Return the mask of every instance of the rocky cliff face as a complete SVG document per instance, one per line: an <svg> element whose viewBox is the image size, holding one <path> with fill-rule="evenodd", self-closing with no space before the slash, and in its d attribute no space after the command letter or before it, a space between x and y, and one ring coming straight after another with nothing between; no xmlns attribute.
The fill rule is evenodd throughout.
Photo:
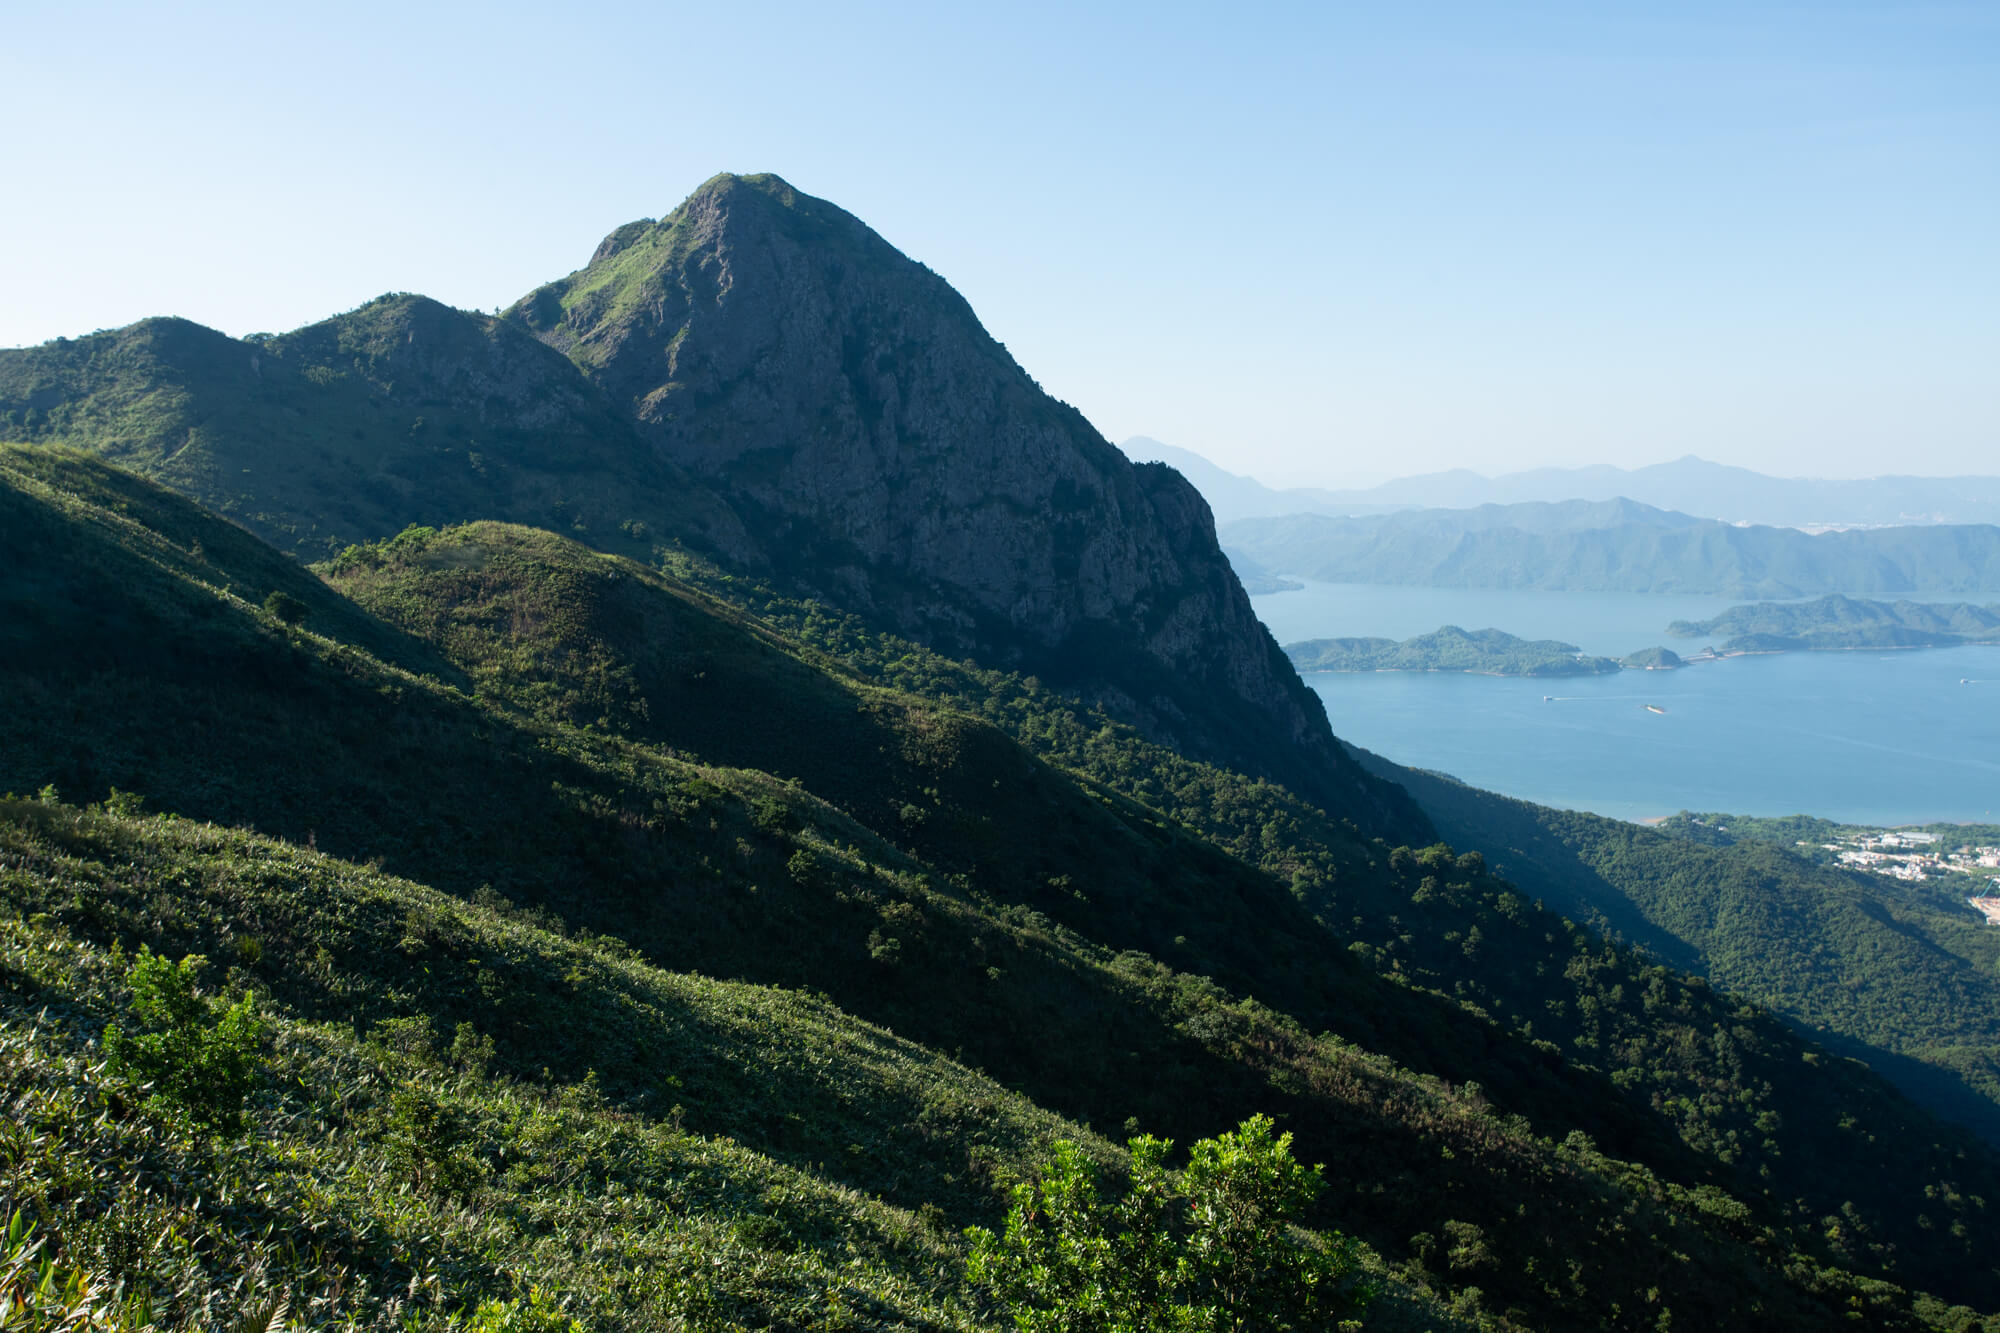
<svg viewBox="0 0 2000 1333"><path fill-rule="evenodd" d="M1336 747L1321 709L1259 624L1215 541L1213 521L1200 495L1171 468L1132 465L1073 409L1046 396L941 278L901 254L851 215L769 176L713 179L664 220L625 225L604 239L588 267L528 295L510 313L583 368L664 455L724 493L777 565L806 585L944 649L1019 667L1101 700L1154 734L1199 755L1281 777L1330 800L1394 804L1400 793L1376 788Z"/></svg>

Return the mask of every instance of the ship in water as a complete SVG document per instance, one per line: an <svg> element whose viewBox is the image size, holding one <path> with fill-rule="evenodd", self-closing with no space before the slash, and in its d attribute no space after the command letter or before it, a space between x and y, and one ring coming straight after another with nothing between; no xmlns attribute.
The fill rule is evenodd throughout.
<svg viewBox="0 0 2000 1333"><path fill-rule="evenodd" d="M1665 714L1667 710L1660 706L1649 704L1642 705L1647 711L1657 714Z"/></svg>

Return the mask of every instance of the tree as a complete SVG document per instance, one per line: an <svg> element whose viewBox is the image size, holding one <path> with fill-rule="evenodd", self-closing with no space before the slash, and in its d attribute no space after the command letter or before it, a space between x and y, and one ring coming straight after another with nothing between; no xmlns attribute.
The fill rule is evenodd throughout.
<svg viewBox="0 0 2000 1333"><path fill-rule="evenodd" d="M1006 1302L1021 1333L1239 1333L1243 1330L1314 1330L1341 1327L1364 1306L1371 1289L1358 1276L1354 1243L1337 1234L1315 1238L1295 1225L1322 1188L1321 1167L1306 1168L1290 1155L1291 1134L1275 1135L1270 1119L1257 1115L1232 1132L1195 1143L1186 1169L1176 1175L1164 1165L1173 1143L1149 1136L1131 1139L1131 1186L1115 1204L1100 1196L1094 1167L1073 1142L1059 1140L1038 1181L1015 1188L1003 1235L973 1227L968 1273Z"/></svg>
<svg viewBox="0 0 2000 1333"><path fill-rule="evenodd" d="M187 955L177 965L142 946L127 976L133 992L132 1009L141 1029L129 1034L115 1023L105 1029L104 1044L111 1072L151 1086L150 1102L167 1110L183 1112L197 1125L232 1132L240 1122L242 1105L256 1083L262 1062L257 1050L263 1031L252 996L246 992L234 1005L197 995L194 983L206 960L200 955Z"/></svg>

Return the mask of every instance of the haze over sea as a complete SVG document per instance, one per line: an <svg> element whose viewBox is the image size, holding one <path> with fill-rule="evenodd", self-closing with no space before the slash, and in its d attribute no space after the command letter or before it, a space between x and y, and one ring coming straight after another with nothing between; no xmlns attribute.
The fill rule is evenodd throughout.
<svg viewBox="0 0 2000 1333"><path fill-rule="evenodd" d="M1456 673L1309 673L1303 679L1322 696L1336 735L1404 764L1441 771L1475 785L1538 803L1630 819L1656 818L1683 809L1765 815L1805 813L1864 825L2000 819L2000 647L1792 654L1741 657L1679 669L1572 678L1512 678ZM1335 636L1409 637L1449 624L1564 640L1592 653L1619 656L1656 643L1690 653L1704 644L1665 636L1670 620L1710 618L1741 599L1636 594L1466 590L1309 583L1304 590L1253 597L1253 605L1281 643Z"/></svg>

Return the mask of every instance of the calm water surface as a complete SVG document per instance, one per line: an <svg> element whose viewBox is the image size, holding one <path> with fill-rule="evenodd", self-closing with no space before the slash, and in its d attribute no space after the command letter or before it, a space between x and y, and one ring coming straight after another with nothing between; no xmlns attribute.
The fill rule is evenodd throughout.
<svg viewBox="0 0 2000 1333"><path fill-rule="evenodd" d="M1797 653L1739 658L1672 671L1554 679L1507 678L1447 673L1312 673L1304 678L1322 696L1337 735L1402 763L1444 771L1475 785L1540 803L1628 818L1656 817L1684 809L1770 815L1800 812L1871 825L2000 817L2000 647L1896 652ZM1619 655L1656 642L1688 652L1701 645L1664 636L1669 620L1709 617L1735 602L1724 599L1644 595L1410 589L1321 584L1252 600L1280 642L1351 634L1406 638L1448 623L1576 643L1588 652Z"/></svg>

